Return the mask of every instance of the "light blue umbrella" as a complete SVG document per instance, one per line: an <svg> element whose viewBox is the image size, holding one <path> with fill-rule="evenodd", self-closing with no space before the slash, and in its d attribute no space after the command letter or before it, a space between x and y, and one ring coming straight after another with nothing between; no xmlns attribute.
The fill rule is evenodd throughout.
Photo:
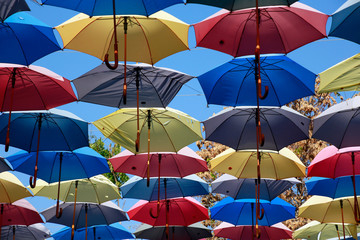
<svg viewBox="0 0 360 240"><path fill-rule="evenodd" d="M256 187L257 179L251 178L238 178L228 174L224 174L218 178L211 183L212 193L217 193L226 195L231 197L235 199L251 199L256 197ZM300 183L300 181L294 178L290 178L282 180L266 179L262 178L260 181L260 199L271 201L279 195L286 190L290 188L295 184Z"/></svg>
<svg viewBox="0 0 360 240"><path fill-rule="evenodd" d="M309 180L306 183L307 190L309 195L317 195L330 197L334 199L344 197L354 196L354 190L353 185L352 176L347 176L343 177L339 177L334 179L330 178L317 177L313 177ZM355 182L360 182L360 176L356 175L355 178ZM360 191L360 187L358 183L356 186L356 192L359 193Z"/></svg>
<svg viewBox="0 0 360 240"><path fill-rule="evenodd" d="M356 30L360 28L360 0L348 0L338 9L333 13L332 18L331 28L328 36L334 36L338 37L355 42L360 44L360 32Z"/></svg>
<svg viewBox="0 0 360 240"><path fill-rule="evenodd" d="M110 240L127 239L131 239L135 238L133 234L132 234L125 228L119 224L114 225L110 226L104 225L100 225L94 226L87 228L87 240L96 240L103 239ZM71 239L71 229L72 228L66 227L51 236L56 240L67 240ZM74 240L82 240L86 239L86 233L85 228L81 228L81 229L76 230L74 236Z"/></svg>
<svg viewBox="0 0 360 240"><path fill-rule="evenodd" d="M255 77L255 57L243 57L237 58L209 71L198 77L198 79L205 94L208 104L213 104L231 106L256 106L257 102L257 95ZM261 78L263 86L268 86L269 90L268 96L264 99L260 101L261 106L281 106L300 98L314 94L315 79L316 75L287 57L282 55L268 55L260 58L261 66Z"/></svg>
<svg viewBox="0 0 360 240"><path fill-rule="evenodd" d="M166 199L189 196L205 195L209 194L208 185L206 182L196 175L194 174L181 178L160 178L160 199L165 199L165 180L166 182ZM128 198L141 199L149 201L153 201L158 199L158 178L150 178L150 184L147 188L147 179L135 176L130 179L123 185L120 187L122 194L122 198Z"/></svg>
<svg viewBox="0 0 360 240"><path fill-rule="evenodd" d="M254 225L255 214L256 215L255 211L256 199L243 199L235 200L231 197L227 197L219 202L214 206L210 208L211 214L211 218L217 220L225 221L234 225ZM276 198L271 201L264 200L260 200L260 205L263 210L264 208L264 217L260 220L259 218L259 225L264 226L269 226L295 217L295 207L280 198Z"/></svg>
<svg viewBox="0 0 360 240"><path fill-rule="evenodd" d="M0 62L5 63L13 63L25 65L29 65L35 61L53 52L61 49L57 41L52 28L39 20L26 13L20 12L7 18L4 22L0 22Z"/></svg>

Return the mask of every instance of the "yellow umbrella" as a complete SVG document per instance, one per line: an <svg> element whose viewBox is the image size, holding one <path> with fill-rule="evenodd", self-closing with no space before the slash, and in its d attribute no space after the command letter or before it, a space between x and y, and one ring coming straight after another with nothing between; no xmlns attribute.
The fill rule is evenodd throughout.
<svg viewBox="0 0 360 240"><path fill-rule="evenodd" d="M317 221L311 221L311 222L297 229L293 234L293 239L297 239L320 240L324 240L332 238L340 238L343 234L341 223L321 223ZM358 226L350 224L345 224L345 229L346 233L345 235L349 236L350 234L353 238L357 239L357 233L360 229Z"/></svg>
<svg viewBox="0 0 360 240"><path fill-rule="evenodd" d="M287 148L282 148L279 152L266 150L260 150L261 158L261 166L260 164L261 175L263 178L282 179L293 177L305 177L305 166L301 161L292 151ZM230 148L225 151L210 161L210 169L215 171L229 174L239 178L257 178L257 152L249 150L241 151L236 151Z"/></svg>
<svg viewBox="0 0 360 240"><path fill-rule="evenodd" d="M16 176L9 172L3 172L1 173L0 174L0 202L3 203L12 203L20 199L28 197L31 197L32 195L28 190L20 181Z"/></svg>

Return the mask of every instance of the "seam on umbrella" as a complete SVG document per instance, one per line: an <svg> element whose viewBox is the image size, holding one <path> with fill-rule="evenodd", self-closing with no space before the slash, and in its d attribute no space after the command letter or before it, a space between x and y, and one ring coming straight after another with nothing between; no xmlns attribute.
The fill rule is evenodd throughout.
<svg viewBox="0 0 360 240"><path fill-rule="evenodd" d="M56 51L60 50L61 50L61 47L60 47L58 42L57 41L55 36L54 33L53 29L51 27L47 27L52 30L52 34L53 34L56 41L56 42L55 44L53 40L52 40L46 35L35 26L39 26L37 25L31 25L31 27L36 28L34 29L38 32L51 42L57 49ZM51 51L50 53L46 54L46 55L50 54L51 52L55 52L55 51Z"/></svg>
<svg viewBox="0 0 360 240"><path fill-rule="evenodd" d="M165 127L161 122L155 115L156 114L152 114L156 121L158 122L160 126L164 131L165 132L167 137L168 137L169 141L170 142L172 146L176 153L178 151L175 146L172 139L171 140L170 136L167 131ZM168 117L166 114L166 109L164 112L160 112L158 115L162 114Z"/></svg>
<svg viewBox="0 0 360 240"><path fill-rule="evenodd" d="M25 54L25 52L22 46L20 41L15 32L12 28L7 22L6 24L9 29L10 29L18 43L22 53L24 54L22 54L27 66L31 65L30 64Z"/></svg>
<svg viewBox="0 0 360 240"><path fill-rule="evenodd" d="M248 114L248 116L244 124L244 126L241 130L240 135L239 133L239 138L235 147L235 151L242 149L243 148L239 148L240 144L241 141L244 133L244 130L248 124L250 120L254 119L255 121L255 117L254 108L249 108L247 109L241 109L239 110L233 109L237 112L228 118L227 119L227 120L234 116L235 114L235 116L239 114L242 115L242 111L245 111L246 114ZM260 113L261 115L261 110ZM249 114L247 113L250 112Z"/></svg>
<svg viewBox="0 0 360 240"><path fill-rule="evenodd" d="M253 13L257 10L251 9L243 11L245 15L246 14L248 15L245 21L241 22L240 23L239 21L240 25L236 33L238 33L239 29L243 26L242 31L239 37L239 42L237 46L236 48L235 54L230 54L235 57L239 55L237 54L240 49L240 47L243 37L242 38L244 31L245 33L245 28L247 28L247 23L253 18L255 14ZM261 9L259 11L261 14ZM235 42L236 40L236 35L235 37ZM233 15L237 15L239 14L235 14ZM241 55L243 55L242 53ZM259 24L260 26L260 23ZM246 11L246 13L245 12Z"/></svg>
<svg viewBox="0 0 360 240"><path fill-rule="evenodd" d="M28 148L27 150L26 148L26 151L31 152L33 141L33 140L35 133L36 126L38 126L38 113L30 114L32 113L28 114L26 113L22 115L25 117L27 116L25 115L30 115L29 118L30 119L34 119L35 117L35 121L34 125L30 139L30 144ZM19 117L14 119L15 120L17 120L19 118L24 118L20 116ZM13 122L12 120L11 122Z"/></svg>
<svg viewBox="0 0 360 240"><path fill-rule="evenodd" d="M251 75L251 73L255 73L252 68L252 66L254 65L250 63L250 62L251 61L247 61L252 65L250 68L247 68L247 72L245 69L246 73L245 76L243 78L240 86L238 92L235 103L233 104L236 105L237 105L240 95L240 92L244 83L247 80L245 79Z"/></svg>
<svg viewBox="0 0 360 240"><path fill-rule="evenodd" d="M271 154L269 152L269 157L273 166L275 173L275 177L276 175L275 179L279 179L279 177L277 171L276 165L274 160Z"/></svg>
<svg viewBox="0 0 360 240"><path fill-rule="evenodd" d="M149 43L147 36L141 24L135 16L134 18L135 20L139 26L141 30L146 41L148 52L149 50L149 53L151 65L154 65L152 54ZM155 18L144 18L147 19L151 20L152 19L160 21L161 20L159 20Z"/></svg>
<svg viewBox="0 0 360 240"><path fill-rule="evenodd" d="M2 181L0 181L0 185L2 185L5 190L5 195L6 193L8 200L9 198L9 202L13 202L12 201L9 194L8 195L8 191L7 191L5 186Z"/></svg>
<svg viewBox="0 0 360 240"><path fill-rule="evenodd" d="M345 135L349 127L350 123L353 119L355 119L356 116L354 115L358 115L359 109L356 109L350 118L347 124L346 123L346 127L344 131L344 134L343 134L339 144L339 148L342 144L344 140L345 136ZM333 118L333 116L337 115L339 113L341 114L342 113L340 110L340 112L336 112L336 114L334 114L329 118ZM352 110L347 110L350 112L354 109L350 109ZM342 111L345 112L347 111Z"/></svg>
<svg viewBox="0 0 360 240"><path fill-rule="evenodd" d="M239 178L242 175L245 170L246 167L253 156L254 154L254 152L249 151L249 155L248 155L247 159L243 168L238 168L238 169L236 173L237 176L235 177ZM237 154L238 152L236 149L235 152L232 154Z"/></svg>
<svg viewBox="0 0 360 240"><path fill-rule="evenodd" d="M347 15L335 29L334 28L332 32L331 29L330 27L329 35L336 36L331 34L340 27L350 16L351 15L357 10L359 9L359 5L358 7L354 7L356 8L348 14ZM351 6L357 5L356 4L356 3L353 5L351 5L344 9L343 10L351 8ZM332 24L333 22L334 16L335 14L330 15L332 16Z"/></svg>
<svg viewBox="0 0 360 240"><path fill-rule="evenodd" d="M36 92L37 92L42 104L44 109L48 110L47 106L46 106L45 102L40 93L37 86L36 87L35 82L30 80L29 82L32 83L33 87L34 86ZM19 77L21 78L22 82L24 82L24 78L23 78L22 74L18 74L20 75ZM30 78L24 71L23 73L26 77L30 79Z"/></svg>
<svg viewBox="0 0 360 240"><path fill-rule="evenodd" d="M70 151L73 150L72 146L71 148L67 139L67 138L60 127L57 122L53 117L49 116L47 117L51 118L54 122L54 123L58 128L61 134L64 138L65 142L68 147ZM84 138L85 137L81 129L78 125L77 123L72 120L74 119L68 118L68 120L69 120L75 124L78 128L80 128L81 136L82 134ZM66 121L66 117L58 115L60 116L60 117L65 119Z"/></svg>
<svg viewBox="0 0 360 240"><path fill-rule="evenodd" d="M5 90L2 102L1 108L1 112L4 112L6 95L7 91ZM5 71L5 69L9 72L4 74L4 75L8 75L8 74L10 75L12 71L12 70L9 69L15 69L13 68L4 68ZM7 82L6 85L6 89L9 84L10 82L10 77L9 77Z"/></svg>

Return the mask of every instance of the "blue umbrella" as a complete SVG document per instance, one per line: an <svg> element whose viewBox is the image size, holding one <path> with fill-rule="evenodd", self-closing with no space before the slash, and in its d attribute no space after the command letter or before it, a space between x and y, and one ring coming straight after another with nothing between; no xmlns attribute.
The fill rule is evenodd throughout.
<svg viewBox="0 0 360 240"><path fill-rule="evenodd" d="M25 65L29 65L35 61L53 52L61 49L57 41L52 28L39 20L26 13L20 12L8 17L4 22L0 23L0 62L5 63L13 63Z"/></svg>
<svg viewBox="0 0 360 240"><path fill-rule="evenodd" d="M211 213L211 218L217 220L225 221L232 224L237 225L254 225L253 219L254 220L253 216L255 216L255 206L256 202L255 199L243 199L235 200L229 197L222 200L210 209ZM295 217L295 207L291 205L287 202L279 198L275 198L274 200L270 201L264 200L260 200L260 205L263 210L264 208L264 217L259 221L259 225L265 226L269 226Z"/></svg>
<svg viewBox="0 0 360 240"><path fill-rule="evenodd" d="M360 28L360 0L348 0L338 9L333 13L332 18L332 22L330 31L328 36L334 36L349 40L360 44L360 32L356 30Z"/></svg>
<svg viewBox="0 0 360 240"><path fill-rule="evenodd" d="M213 69L198 77L198 79L205 94L208 104L214 104L230 106L255 106L257 102L255 75L255 57L242 57L230 61L214 69ZM262 83L269 87L268 97L260 101L261 106L281 106L300 98L314 94L315 79L316 75L285 56L279 55L268 55L260 58L261 64L261 77Z"/></svg>
<svg viewBox="0 0 360 240"><path fill-rule="evenodd" d="M179 197L192 196L201 195L205 195L209 194L208 185L206 182L196 175L195 174L182 178L160 178L160 199L165 199L165 180L166 182L166 197L167 199ZM158 199L158 178L150 178L150 184L147 188L147 179L142 178L137 176L134 176L123 185L120 187L122 194L122 198L128 198L141 199L149 201L153 201Z"/></svg>
<svg viewBox="0 0 360 240"><path fill-rule="evenodd" d="M329 178L317 177L313 177L309 180L306 183L307 190L309 195L318 195L323 196L330 197L334 199L344 197L354 196L354 190L353 185L352 176L344 176L346 177L341 177L333 179ZM355 176L355 182L360 182L360 176ZM356 186L356 192L360 192L360 187L358 183Z"/></svg>
<svg viewBox="0 0 360 240"><path fill-rule="evenodd" d="M82 240L86 239L86 231L87 233L87 239L90 240L106 239L109 240L128 239L132 239L136 237L132 234L125 228L119 224L114 225L110 226L104 225L100 225L94 226L87 228L87 231L83 228L76 230L74 236L74 240ZM51 236L56 240L67 240L71 239L71 228L67 227L66 227Z"/></svg>
<svg viewBox="0 0 360 240"><path fill-rule="evenodd" d="M241 179L228 174L224 174L211 183L212 189L212 193L217 193L226 195L231 197L235 199L251 199L256 197L255 187L258 179L251 178ZM291 187L295 184L300 183L300 181L294 178L290 178L282 180L266 179L261 178L260 181L260 199L271 201L283 192Z"/></svg>

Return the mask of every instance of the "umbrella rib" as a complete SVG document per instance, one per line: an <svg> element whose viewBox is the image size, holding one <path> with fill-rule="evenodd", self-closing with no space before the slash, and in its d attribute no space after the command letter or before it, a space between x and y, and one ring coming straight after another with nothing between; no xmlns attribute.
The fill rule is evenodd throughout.
<svg viewBox="0 0 360 240"><path fill-rule="evenodd" d="M67 144L69 150L73 150L70 146L68 142L66 137L65 136L65 135L60 127L57 122L53 118L49 116L49 118L53 119L54 122L53 122L58 128L62 136L63 136L66 143L66 146ZM78 126L71 118L67 118L72 122L74 122L76 126ZM84 138L85 136L83 135L83 131L82 133L81 129L80 127L81 136L82 134Z"/></svg>
<svg viewBox="0 0 360 240"><path fill-rule="evenodd" d="M340 141L339 144L339 149L340 147L341 146L348 128L349 128L350 123L355 117L355 116L358 112L358 110L354 111L354 112L348 122L346 127L344 131L344 135L343 133ZM334 113L334 115L329 118L331 118L335 115ZM336 113L340 113L342 112L338 112Z"/></svg>
<svg viewBox="0 0 360 240"><path fill-rule="evenodd" d="M20 41L12 28L7 24L8 28L10 29L18 43L22 53L24 54L22 54L26 63L26 65L30 65L29 64L28 60L25 54L25 52L20 42Z"/></svg>
<svg viewBox="0 0 360 240"><path fill-rule="evenodd" d="M133 75L127 75L127 77L128 85L129 85L135 81L135 78L133 78ZM122 93L121 96L117 105L117 108L120 108L122 101L124 97ZM127 65L127 67L126 72L127 70L131 71L130 66ZM124 80L123 78L122 80ZM124 73L125 75L125 72Z"/></svg>
<svg viewBox="0 0 360 240"><path fill-rule="evenodd" d="M140 71L141 75L144 76L144 77L152 87L155 91L155 93L158 97L162 105L162 107L166 108L166 106L164 104L162 99L159 94L157 90L150 79L145 75L146 74L142 72L144 71ZM140 81L143 79L138 80Z"/></svg>
<svg viewBox="0 0 360 240"><path fill-rule="evenodd" d="M253 72L251 68L252 66L249 68L248 68L244 77L242 80L241 84L239 88L235 103L236 106L237 104L240 96L240 92L242 87L244 83L246 78L249 76L250 76L250 72ZM249 61L250 65L253 65L250 63Z"/></svg>
<svg viewBox="0 0 360 240"><path fill-rule="evenodd" d="M348 14L341 22L336 28L329 32L329 36L330 35L342 25L343 25L346 20L360 7L355 7L352 12ZM331 15L332 17L332 24L333 22L333 18L334 20L333 16L336 14ZM346 9L350 8L351 6L348 7L348 8L344 8Z"/></svg>
<svg viewBox="0 0 360 240"><path fill-rule="evenodd" d="M271 162L273 166L275 173L275 178L277 181L280 177L278 175L276 165L274 160L271 154L270 153L268 154L270 159L271 159Z"/></svg>
<svg viewBox="0 0 360 240"><path fill-rule="evenodd" d="M246 25L251 19L251 18L255 16L254 11L256 10L251 10L251 8L248 12L248 16L246 20L245 22L244 20L244 26L242 30L242 34L241 32L240 37L238 45L236 48L236 50L235 54L232 54L232 56L236 56L239 54L237 54L240 49L241 42L243 38L242 39L243 34L245 31ZM240 24L239 29L241 25L242 24Z"/></svg>
<svg viewBox="0 0 360 240"><path fill-rule="evenodd" d="M174 144L169 135L168 132L167 132L165 127L161 122L155 115L154 113L153 115L153 119L154 117L159 124L166 134L167 138L168 136L169 142L170 142L172 146L176 153L178 151L174 145ZM162 113L166 116L167 116L165 113L165 112Z"/></svg>
<svg viewBox="0 0 360 240"><path fill-rule="evenodd" d="M33 140L35 133L36 130L35 130L38 123L38 114L35 113L34 115L36 118L32 133L30 139L30 145L28 149L26 150L29 152L31 152L33 141ZM30 116L29 119L30 119L34 118ZM14 119L15 120L18 118Z"/></svg>
<svg viewBox="0 0 360 240"><path fill-rule="evenodd" d="M37 92L39 96L44 109L48 109L46 106L45 102L40 93L34 81L29 81L33 83L36 93ZM24 82L24 79L21 73L20 76L20 77L23 82ZM30 78L24 71L23 74L24 75L30 79Z"/></svg>
<svg viewBox="0 0 360 240"><path fill-rule="evenodd" d="M244 167L241 169L239 168L236 173L236 177L240 178L245 170L245 169L248 164L250 160L253 155L253 151L252 153L251 151L248 157Z"/></svg>
<svg viewBox="0 0 360 240"><path fill-rule="evenodd" d="M142 26L136 17L134 17L134 18L141 30L146 41L147 48L149 53L151 65L154 65L152 54L150 48L149 42L146 34ZM161 22L158 18L157 20L159 20ZM152 18L147 18L150 19Z"/></svg>
<svg viewBox="0 0 360 240"><path fill-rule="evenodd" d="M7 197L9 200L9 202L13 202L12 201L9 194L7 190L5 191L4 191L7 196ZM3 181L0 181L0 185L2 185L4 189L6 189L5 184L4 186Z"/></svg>
<svg viewBox="0 0 360 240"><path fill-rule="evenodd" d="M57 152L55 152L55 154L54 158L52 162L52 167L49 169L51 169L50 174L49 183L50 183L54 172L54 168L57 155Z"/></svg>
<svg viewBox="0 0 360 240"><path fill-rule="evenodd" d="M94 183L89 179L89 181L93 187L97 200L100 205L101 203L101 201L96 188L96 184Z"/></svg>
<svg viewBox="0 0 360 240"><path fill-rule="evenodd" d="M42 32L36 27L34 27L38 25L31 25L31 27L32 27L43 36L49 40L57 49L58 50L60 50L61 49L59 45L54 43L51 39ZM52 31L53 33L53 28ZM58 43L57 41L56 43ZM54 36L55 38L55 35Z"/></svg>
<svg viewBox="0 0 360 240"><path fill-rule="evenodd" d="M275 141L274 133L271 127L270 123L267 119L264 112L260 112L260 118L262 117L264 119L268 126L268 128L271 134L270 136L272 137L274 145L275 145L276 149L276 151L279 151L280 150L278 146L277 141ZM297 126L289 119L284 115L281 115L287 118L286 119L290 120L290 121L297 129ZM274 114L280 115L282 114L276 113ZM271 109L268 111L272 111ZM267 111L265 110L264 110L265 112Z"/></svg>
<svg viewBox="0 0 360 240"><path fill-rule="evenodd" d="M251 109L249 110L253 113L251 115L250 113L244 125L244 127L241 132L241 134L239 134L239 138L236 147L235 145L236 149L235 148L236 152L239 148L240 142L242 138L242 134L243 136L245 126L247 125L250 120L254 118L254 113L253 109ZM240 112L241 111L237 112L240 113Z"/></svg>
<svg viewBox="0 0 360 240"><path fill-rule="evenodd" d="M275 21L268 11L267 10L266 8L265 10L268 15L269 19L273 22L274 26L275 27L277 31L275 31L279 37L279 38L281 41L281 43L283 47L285 53L287 53L288 52L286 48L285 44L281 35L279 31L279 29ZM280 9L284 9L285 11L289 11L285 9L280 7Z"/></svg>
<svg viewBox="0 0 360 240"><path fill-rule="evenodd" d="M6 92L5 90L3 97L1 108L1 112L4 112L4 104L5 106L4 102L5 103ZM11 69L10 71L10 68L4 68L4 72L5 70L5 69L9 72L3 75L7 76L5 75L10 75L12 71ZM10 81L10 77L9 76L6 86L8 86Z"/></svg>

